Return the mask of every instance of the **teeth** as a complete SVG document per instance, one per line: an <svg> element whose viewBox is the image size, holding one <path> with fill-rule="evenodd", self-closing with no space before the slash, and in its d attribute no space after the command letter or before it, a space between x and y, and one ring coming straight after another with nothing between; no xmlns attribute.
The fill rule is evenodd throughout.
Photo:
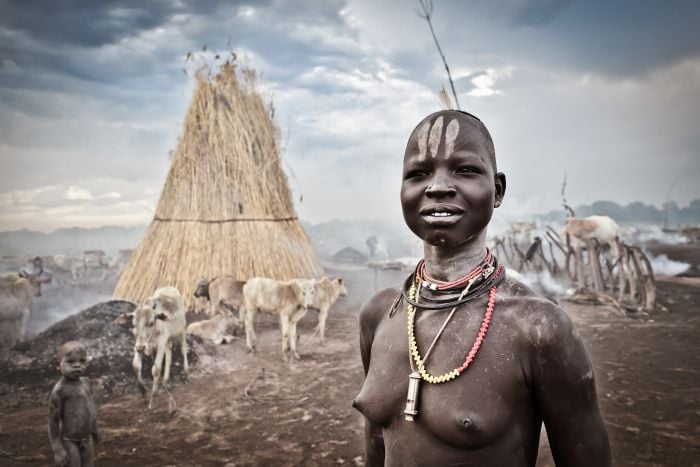
<svg viewBox="0 0 700 467"><path fill-rule="evenodd" d="M436 212L432 213L432 216L437 217L447 217L452 215L452 213L446 212Z"/></svg>

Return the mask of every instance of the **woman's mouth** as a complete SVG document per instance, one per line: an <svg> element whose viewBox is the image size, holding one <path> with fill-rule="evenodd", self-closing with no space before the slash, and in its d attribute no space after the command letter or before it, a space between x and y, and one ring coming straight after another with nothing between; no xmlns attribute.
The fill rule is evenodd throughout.
<svg viewBox="0 0 700 467"><path fill-rule="evenodd" d="M460 208L454 205L434 204L421 209L420 214L422 219L429 224L434 225L450 225L456 223L462 218L464 211Z"/></svg>

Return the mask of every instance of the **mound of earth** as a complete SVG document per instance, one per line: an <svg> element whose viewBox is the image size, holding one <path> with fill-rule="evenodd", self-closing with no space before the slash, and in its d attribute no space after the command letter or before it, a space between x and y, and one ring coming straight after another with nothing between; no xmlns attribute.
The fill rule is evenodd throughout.
<svg viewBox="0 0 700 467"><path fill-rule="evenodd" d="M136 304L119 300L100 303L72 315L53 325L30 340L17 344L0 355L0 372L3 376L0 386L0 397L6 407L21 405L35 401L37 397L46 398L54 384L60 377L57 354L60 345L71 340L79 340L87 346L89 359L87 375L91 382L94 397L101 401L114 394L121 395L135 390L135 379L131 365L134 340L130 326L119 325L113 321L121 314L133 311ZM182 357L177 344L174 348L171 376L177 378L182 372ZM149 379L152 359L145 357L142 372L145 379ZM190 365L197 362L197 355L189 349L188 358Z"/></svg>

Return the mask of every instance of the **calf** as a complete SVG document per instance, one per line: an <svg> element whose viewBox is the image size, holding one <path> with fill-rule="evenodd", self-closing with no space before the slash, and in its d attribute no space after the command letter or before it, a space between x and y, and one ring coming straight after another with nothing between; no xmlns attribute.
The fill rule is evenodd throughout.
<svg viewBox="0 0 700 467"><path fill-rule="evenodd" d="M164 287L157 290L153 296L145 300L143 304L132 313L133 331L135 337L134 354L132 365L138 381L139 388L144 396L147 390L141 374L143 354L149 356L155 351L154 363L152 368L153 384L149 400L148 408L152 408L155 395L157 391L164 358L165 363L163 383L167 388L169 380L172 357L172 342L176 340L180 342L180 346L183 357L183 369L187 378L189 370L187 356L186 328L185 311L181 296L178 290L173 287Z"/></svg>
<svg viewBox="0 0 700 467"><path fill-rule="evenodd" d="M300 359L296 349L297 337L296 327L299 320L305 316L309 306L313 303L315 292L314 286L305 280L292 280L283 282L261 277L256 277L247 281L243 288L244 301L246 313L245 318L246 344L249 351L254 352L256 343L256 337L253 325L255 314L261 310L279 315L282 334L282 350L284 361L288 360L290 350L293 358Z"/></svg>
<svg viewBox="0 0 700 467"><path fill-rule="evenodd" d="M347 291L342 278L336 278L332 280L326 277L319 280L310 279L306 281L313 286L315 291L313 302L308 307L319 311L319 320L317 328L320 332L320 338L322 344L325 338L325 330L326 320L330 309L341 296L347 296Z"/></svg>
<svg viewBox="0 0 700 467"><path fill-rule="evenodd" d="M228 275L209 280L205 279L200 279L193 294L195 298L205 297L210 303L208 314L212 317L222 313L234 313L238 310L240 323L244 321L243 292L244 281L237 280L232 276Z"/></svg>
<svg viewBox="0 0 700 467"><path fill-rule="evenodd" d="M233 335L226 334L226 330L231 321L231 317L227 314L219 314L210 319L194 322L188 325L186 330L187 334L196 335L204 339L210 340L216 344L228 343L234 339Z"/></svg>

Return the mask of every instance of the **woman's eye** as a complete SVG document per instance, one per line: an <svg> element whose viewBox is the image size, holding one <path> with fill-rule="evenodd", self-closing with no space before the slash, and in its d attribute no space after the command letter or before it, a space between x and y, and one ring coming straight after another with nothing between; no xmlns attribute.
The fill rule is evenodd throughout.
<svg viewBox="0 0 700 467"><path fill-rule="evenodd" d="M407 173L405 178L407 179L411 179L421 177L427 175L427 172L420 170L415 170Z"/></svg>
<svg viewBox="0 0 700 467"><path fill-rule="evenodd" d="M459 167L456 172L459 174L463 174L478 173L478 171L476 168L472 167Z"/></svg>

